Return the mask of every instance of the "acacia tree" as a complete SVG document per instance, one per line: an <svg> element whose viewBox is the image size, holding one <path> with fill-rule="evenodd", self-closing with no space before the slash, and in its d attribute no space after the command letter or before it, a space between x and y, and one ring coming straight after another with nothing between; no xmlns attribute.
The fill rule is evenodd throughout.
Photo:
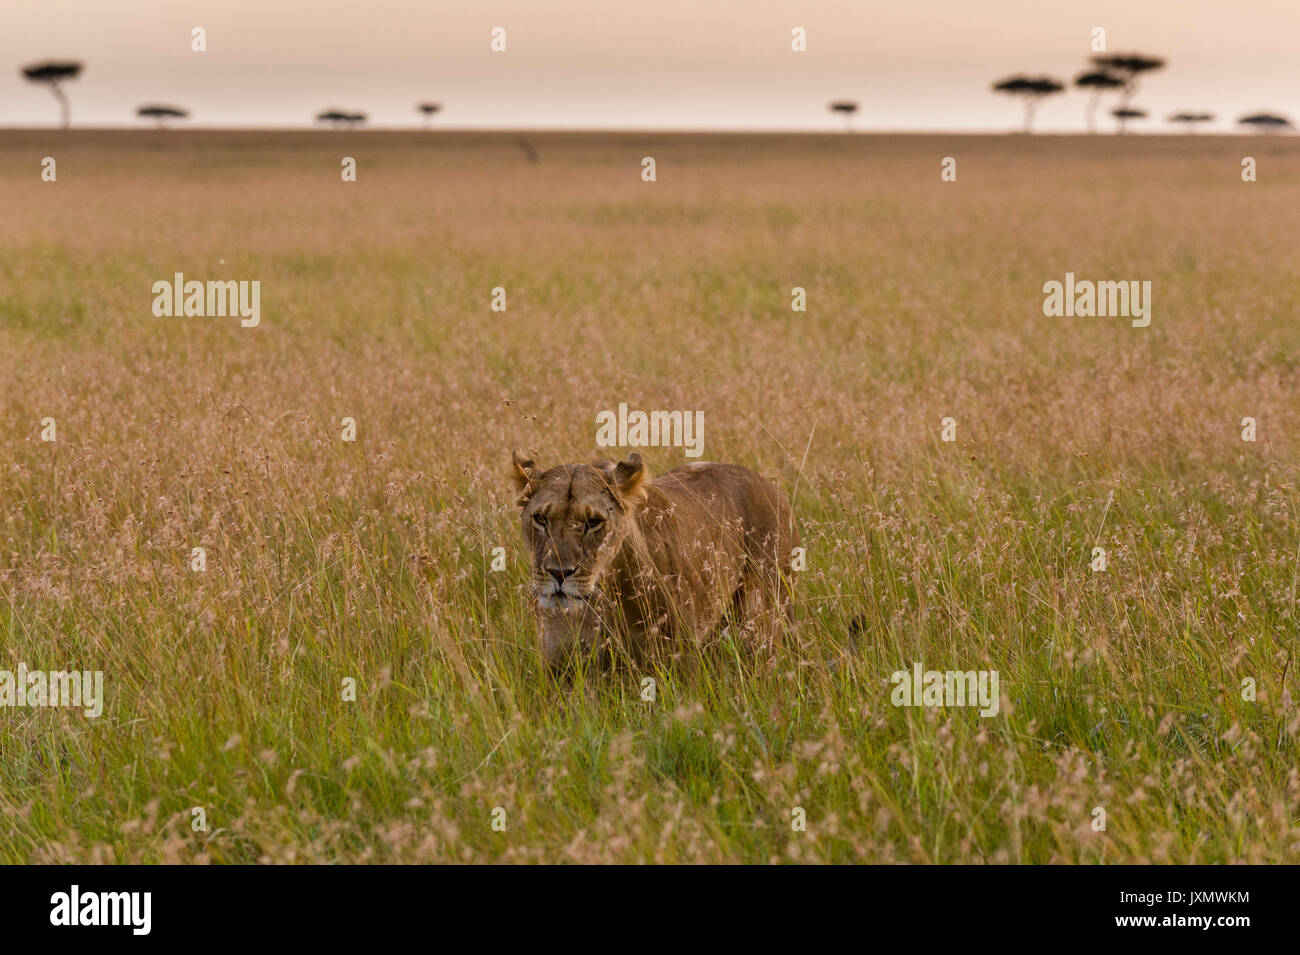
<svg viewBox="0 0 1300 955"><path fill-rule="evenodd" d="M1181 112L1172 115L1168 117L1168 122L1182 124L1190 133L1194 134L1196 125L1200 123L1209 122L1214 119L1214 114L1208 113Z"/></svg>
<svg viewBox="0 0 1300 955"><path fill-rule="evenodd" d="M1134 53L1121 53L1119 54L1100 54L1092 57L1092 63L1102 71L1112 74L1121 80L1122 88L1119 109L1126 109L1130 107L1133 98L1137 91L1142 74L1162 68L1166 65L1164 60L1157 57ZM1121 122L1121 133L1124 124ZM1111 115L1116 115L1114 110Z"/></svg>
<svg viewBox="0 0 1300 955"><path fill-rule="evenodd" d="M317 122L326 123L337 129L346 128L363 124L366 120L366 113L352 113L337 109L330 109L318 113L315 118Z"/></svg>
<svg viewBox="0 0 1300 955"><path fill-rule="evenodd" d="M1089 133L1095 133L1095 115L1102 93L1106 91L1120 88L1124 86L1124 81L1113 74L1102 71L1089 71L1081 74L1075 78L1074 84L1077 88L1090 90L1091 93L1086 111L1087 126Z"/></svg>
<svg viewBox="0 0 1300 955"><path fill-rule="evenodd" d="M47 61L22 68L23 75L30 82L47 85L59 104L61 120L61 128L66 129L70 126L70 105L61 83L78 78L83 68L83 64L75 61Z"/></svg>
<svg viewBox="0 0 1300 955"><path fill-rule="evenodd" d="M1050 77L1033 77L1022 75L1017 75L998 82L993 85L993 91L1021 97L1025 100L1025 133L1031 133L1034 116L1039 103L1047 96L1062 92L1065 88L1063 83Z"/></svg>
<svg viewBox="0 0 1300 955"><path fill-rule="evenodd" d="M843 115L845 119L845 132L852 132L852 120L859 107L858 101L839 100L829 103L829 110L833 113L837 113Z"/></svg>
<svg viewBox="0 0 1300 955"><path fill-rule="evenodd" d="M417 104L416 110L425 117L425 129L430 127L433 116L442 109L441 104L435 102L428 101Z"/></svg>
<svg viewBox="0 0 1300 955"><path fill-rule="evenodd" d="M163 105L154 104L139 107L136 112L139 117L153 120L159 130L167 128L167 121L174 119L184 119L189 117L188 111L182 108Z"/></svg>
<svg viewBox="0 0 1300 955"><path fill-rule="evenodd" d="M1111 115L1115 117L1119 122L1119 134L1124 134L1127 122L1132 119L1142 119L1146 118L1148 114L1145 110L1129 107L1119 107L1111 111Z"/></svg>
<svg viewBox="0 0 1300 955"><path fill-rule="evenodd" d="M1275 133L1292 126L1291 122L1284 117L1275 114L1259 113L1245 116L1238 120L1238 124L1253 126L1260 132L1269 133Z"/></svg>

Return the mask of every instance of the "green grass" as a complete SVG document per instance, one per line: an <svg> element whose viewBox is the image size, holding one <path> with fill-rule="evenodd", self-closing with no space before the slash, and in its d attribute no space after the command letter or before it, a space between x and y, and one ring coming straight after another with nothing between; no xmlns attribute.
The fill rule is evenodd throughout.
<svg viewBox="0 0 1300 955"><path fill-rule="evenodd" d="M0 862L1298 862L1300 853L1295 597L1300 546L1296 263L1300 164L1290 143L1229 138L535 136L542 162L525 164L510 138L485 135L28 134L0 139L0 354L0 668L104 670L105 713L0 708ZM752 659L725 646L654 669L554 682L539 667L508 466L512 446L535 448L542 464L594 458L595 412L618 404L703 411L706 458L754 466L792 493L810 565L797 579L799 638L771 658ZM263 325L241 330L237 319L154 319L149 284L173 274L262 281ZM1041 285L1065 273L1155 283L1153 323L1043 317ZM919 661L931 669L998 670L1000 712L892 707L890 675ZM1260 182L1239 182L1240 155L1261 158ZM59 156L59 183L39 182L39 156ZM650 449L653 471L681 464L680 450ZM338 181L338 156L358 157L359 183ZM639 181L641 156L657 156L660 182ZM959 158L959 182L939 182L943 155ZM508 288L509 311L488 310L493 286ZM789 311L792 286L808 289L808 312ZM339 440L343 416L358 421L356 444ZM1245 415L1258 419L1259 441L1240 440ZM58 441L39 440L43 417L57 419ZM938 438L947 415L959 422L956 443ZM1107 549L1107 571L1089 569L1093 546ZM506 572L488 570L496 546L508 550ZM190 548L202 546L208 569L190 570Z"/></svg>

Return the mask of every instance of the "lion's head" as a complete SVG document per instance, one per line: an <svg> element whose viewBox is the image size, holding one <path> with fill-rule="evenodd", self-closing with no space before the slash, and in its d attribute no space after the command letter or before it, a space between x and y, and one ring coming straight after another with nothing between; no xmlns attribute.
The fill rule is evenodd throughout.
<svg viewBox="0 0 1300 955"><path fill-rule="evenodd" d="M554 663L577 644L588 650L596 634L597 610L591 606L600 581L635 526L635 510L645 499L649 474L638 453L617 464L604 460L588 464L559 465L543 471L517 449L513 456L513 474L520 493L522 534L530 556L530 587L540 613L543 656Z"/></svg>

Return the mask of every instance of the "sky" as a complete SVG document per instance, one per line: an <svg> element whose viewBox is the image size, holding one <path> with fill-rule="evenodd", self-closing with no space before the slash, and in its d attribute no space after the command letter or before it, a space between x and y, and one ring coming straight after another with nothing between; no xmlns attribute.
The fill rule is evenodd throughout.
<svg viewBox="0 0 1300 955"><path fill-rule="evenodd" d="M20 67L45 59L83 60L84 74L67 86L74 126L135 126L137 106L158 101L188 108L193 126L305 127L325 107L365 112L375 127L417 127L416 102L429 99L444 104L435 125L459 129L835 130L843 124L826 109L833 98L860 102L855 128L864 131L1008 131L1023 122L1020 103L990 91L991 82L1022 71L1068 80L1086 68L1094 27L1104 28L1108 52L1139 51L1167 58L1167 68L1146 76L1133 102L1154 117L1132 130L1166 131L1165 116L1184 109L1218 114L1209 130L1227 131L1246 112L1277 111L1300 123L1300 0L790 0L214 0L0 0L0 126L56 126L59 112L51 92L22 79ZM1037 130L1074 133L1083 130L1086 94L1072 90L1041 105ZM806 30L807 52L791 50L792 29ZM206 52L190 49L195 27L206 31ZM490 49L495 27L505 28L505 52Z"/></svg>

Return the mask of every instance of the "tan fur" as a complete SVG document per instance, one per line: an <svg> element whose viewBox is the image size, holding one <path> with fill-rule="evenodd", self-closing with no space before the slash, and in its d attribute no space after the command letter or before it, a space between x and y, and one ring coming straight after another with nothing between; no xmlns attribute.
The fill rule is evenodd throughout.
<svg viewBox="0 0 1300 955"><path fill-rule="evenodd" d="M616 465L608 461L557 466L544 472L516 450L513 474L519 488L523 535L531 557L531 589L537 605L542 654L548 663L561 664L575 649L607 659L610 652L622 652L640 661L660 649L672 652L717 633L724 624L732 626L743 647L768 648L790 622L790 561L799 538L787 497L772 484L746 468L730 464L692 463L652 479L637 453Z"/></svg>

